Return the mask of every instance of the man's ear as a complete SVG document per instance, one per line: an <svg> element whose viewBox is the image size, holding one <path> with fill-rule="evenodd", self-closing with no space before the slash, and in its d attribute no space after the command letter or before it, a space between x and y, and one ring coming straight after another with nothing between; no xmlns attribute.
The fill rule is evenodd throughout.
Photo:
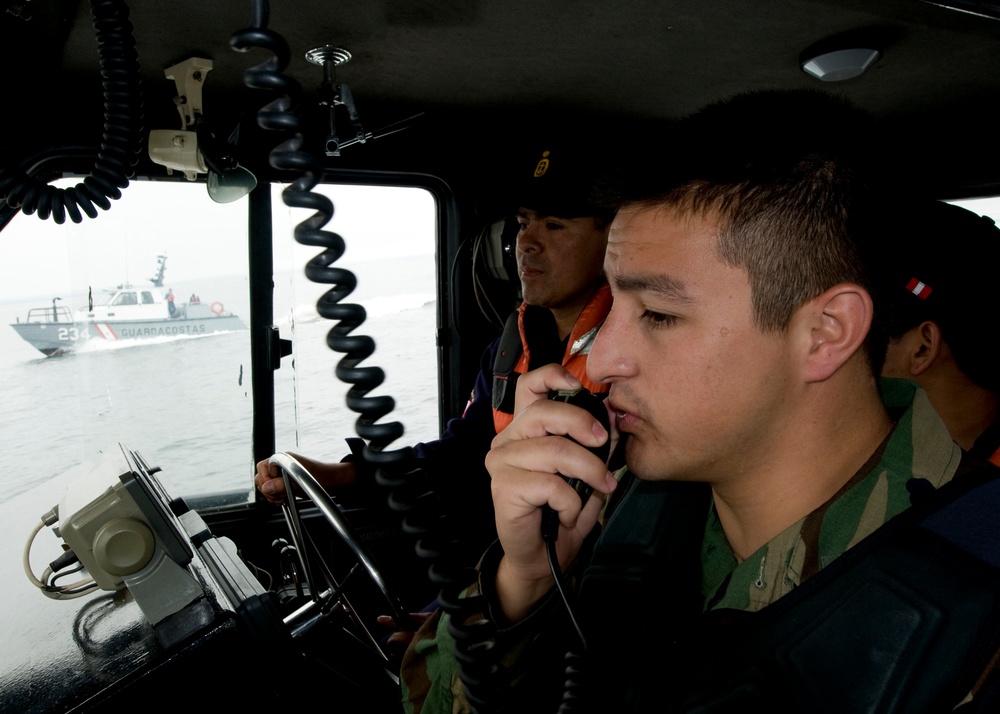
<svg viewBox="0 0 1000 714"><path fill-rule="evenodd" d="M872 298L865 289L853 283L841 283L830 288L800 307L792 323L793 329L799 330L800 343L804 349L802 354L805 380L809 382L823 381L831 376L863 347L871 325L873 314Z"/></svg>
<svg viewBox="0 0 1000 714"><path fill-rule="evenodd" d="M910 374L915 378L925 372L937 361L941 354L943 341L940 326L931 321L925 321L912 330L912 338L907 345L907 363Z"/></svg>

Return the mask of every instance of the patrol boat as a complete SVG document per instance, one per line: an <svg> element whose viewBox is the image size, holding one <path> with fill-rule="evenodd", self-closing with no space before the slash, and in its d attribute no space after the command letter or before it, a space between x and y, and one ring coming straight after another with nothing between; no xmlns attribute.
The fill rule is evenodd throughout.
<svg viewBox="0 0 1000 714"><path fill-rule="evenodd" d="M113 341L146 339L162 337L196 336L247 329L238 316L226 310L221 301L203 302L194 294L185 302L175 301L172 289L162 290L167 256L159 255L157 273L151 280L152 288L123 284L113 288L106 288L97 301L91 300L86 308L71 312L69 307L57 304L58 298L53 298L51 306L30 308L25 322L19 321L10 325L23 339L48 357L70 352L83 341L94 339Z"/></svg>

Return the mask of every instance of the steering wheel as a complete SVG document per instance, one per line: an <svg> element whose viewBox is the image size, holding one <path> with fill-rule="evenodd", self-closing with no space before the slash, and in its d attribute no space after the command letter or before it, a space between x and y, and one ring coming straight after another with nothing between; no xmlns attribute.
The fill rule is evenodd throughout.
<svg viewBox="0 0 1000 714"><path fill-rule="evenodd" d="M371 645L387 662L389 658L342 592L343 588L325 566L322 558L306 532L292 493L290 480L294 481L319 510L357 561L347 577L352 575L359 566L385 599L398 627L409 627L410 619L399 599L389 588L385 579L351 528L340 508L330 497L312 474L290 454L277 453L270 457L269 462L281 467L286 493L290 495L282 507L311 601L286 618L293 637L299 635L328 614L339 603L364 634ZM309 552L316 556L316 562L320 564L325 585L321 585L312 568Z"/></svg>

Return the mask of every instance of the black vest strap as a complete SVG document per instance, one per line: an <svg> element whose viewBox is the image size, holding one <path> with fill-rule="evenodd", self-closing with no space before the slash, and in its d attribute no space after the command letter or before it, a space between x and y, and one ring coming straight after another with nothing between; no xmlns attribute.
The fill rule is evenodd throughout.
<svg viewBox="0 0 1000 714"><path fill-rule="evenodd" d="M1000 480L997 469L986 468L968 473L927 496L841 556L809 580L759 613L715 611L703 616L693 602L693 590L700 589L700 568L691 562L691 551L698 555L708 507L692 484L636 484L608 523L581 591L587 610L603 621L587 634L595 664L610 697L594 710L617 703L613 710L716 713L749 710L890 714L950 711L970 691L1000 645ZM614 609L619 613L610 630L605 616Z"/></svg>
<svg viewBox="0 0 1000 714"><path fill-rule="evenodd" d="M504 413L512 414L514 409L515 390L518 374L515 369L523 349L518 323L518 312L514 311L507 319L500 340L493 367L494 372L493 381L493 408Z"/></svg>

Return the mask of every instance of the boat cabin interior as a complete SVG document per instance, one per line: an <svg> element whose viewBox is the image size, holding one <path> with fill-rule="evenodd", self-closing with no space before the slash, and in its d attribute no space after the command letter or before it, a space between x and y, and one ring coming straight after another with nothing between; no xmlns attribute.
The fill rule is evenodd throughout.
<svg viewBox="0 0 1000 714"><path fill-rule="evenodd" d="M400 712L397 667L376 617L405 615L469 584L468 568L454 568L457 530L435 523L433 495L406 481L410 445L433 440L466 405L484 351L520 300L511 247L516 230L504 186L550 142L584 148L598 162L626 158L635 171L657 172L639 160L681 117L738 92L765 89L816 89L840 94L869 112L892 141L890 171L936 199L970 201L1000 197L1000 144L996 141L1000 75L1000 4L992 0L800 0L688 2L681 0L490 0L245 0L142 2L119 0L4 0L0 26L7 108L0 116L0 309L9 325L55 319L47 334L84 329L72 316L113 286L127 283L214 316L235 314L247 329L204 334L129 331L109 319L50 358L2 325L3 430L9 476L0 477L5 532L0 711L111 712L142 704L284 711L317 705L341 712ZM357 436L383 475L346 496L315 489L288 452L330 462L347 457ZM276 454L303 495L282 510L254 490L255 463ZM59 558L74 543L81 543L80 574ZM116 556L143 562L140 577Z"/></svg>

